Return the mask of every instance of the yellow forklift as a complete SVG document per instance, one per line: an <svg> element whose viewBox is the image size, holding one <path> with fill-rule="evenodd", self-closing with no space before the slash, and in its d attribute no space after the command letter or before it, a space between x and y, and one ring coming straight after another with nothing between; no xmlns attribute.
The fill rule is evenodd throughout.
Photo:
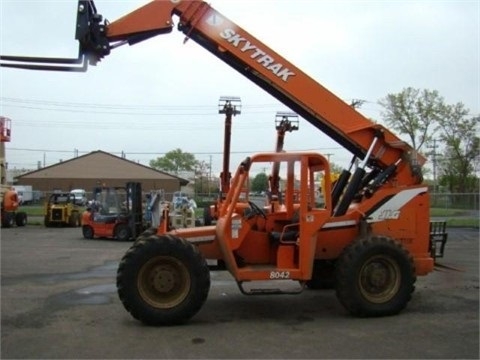
<svg viewBox="0 0 480 360"><path fill-rule="evenodd" d="M60 226L81 227L81 208L76 205L74 195L68 192L53 192L50 196L44 207L44 225L47 227Z"/></svg>

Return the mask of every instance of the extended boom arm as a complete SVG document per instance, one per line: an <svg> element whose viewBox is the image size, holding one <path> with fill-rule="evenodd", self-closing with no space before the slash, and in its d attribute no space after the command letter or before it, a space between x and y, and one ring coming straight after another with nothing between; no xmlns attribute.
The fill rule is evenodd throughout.
<svg viewBox="0 0 480 360"><path fill-rule="evenodd" d="M421 182L420 166L425 162L424 158L414 152L412 148L383 126L372 122L278 54L203 1L197 0L155 0L111 23L106 22L102 23L102 16L97 13L93 1L79 0L78 7L76 38L80 42L79 59L53 59L53 67L49 68L45 65L33 65L32 62L44 62L39 58L21 58L9 56L1 56L2 66L44 70L48 69L57 70L67 64L66 70L75 69L67 65L76 62L84 65L78 71L85 71L88 63L94 65L116 47L125 44L131 45L157 35L171 32L173 28L172 15L179 16L178 29L186 35L186 40L191 39L248 78L347 149L369 166L381 171L395 165L395 177L397 184L409 185Z"/></svg>

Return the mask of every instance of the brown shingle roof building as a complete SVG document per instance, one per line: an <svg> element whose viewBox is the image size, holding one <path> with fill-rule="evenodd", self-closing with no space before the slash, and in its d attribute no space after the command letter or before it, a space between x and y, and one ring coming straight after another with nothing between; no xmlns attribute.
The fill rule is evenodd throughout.
<svg viewBox="0 0 480 360"><path fill-rule="evenodd" d="M16 184L21 185L32 185L33 190L48 192L55 190L69 191L73 189L80 188L84 189L88 192L92 192L94 187L103 186L113 187L118 186L125 186L126 182L131 181L141 182L143 191L158 190L163 189L166 194L170 194L181 189L181 187L187 184L188 180L177 177L111 154L100 150L88 154L37 170L22 175L17 178Z"/></svg>

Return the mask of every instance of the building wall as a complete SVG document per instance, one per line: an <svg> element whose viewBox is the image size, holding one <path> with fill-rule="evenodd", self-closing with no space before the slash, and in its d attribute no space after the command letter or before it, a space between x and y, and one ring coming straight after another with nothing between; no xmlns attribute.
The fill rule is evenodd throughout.
<svg viewBox="0 0 480 360"><path fill-rule="evenodd" d="M102 179L102 182L95 179L35 179L21 179L15 184L20 185L31 185L33 190L48 193L55 191L53 190L69 191L77 188L84 189L90 194L92 193L94 188L99 186L118 187L125 186L126 183L130 181L137 181L141 183L143 193L152 190L164 190L166 194L170 194L181 189L180 182L178 179L159 180L149 179Z"/></svg>
<svg viewBox="0 0 480 360"><path fill-rule="evenodd" d="M123 187L127 182L134 181L141 183L142 189L145 193L154 190L163 190L166 195L180 190L182 185L186 184L188 180L168 174L117 156L98 150L82 156L24 174L18 177L14 185L31 185L34 191L39 191L46 194L56 190L65 192L74 189L85 189L87 193L92 193L94 188L103 186L110 187Z"/></svg>

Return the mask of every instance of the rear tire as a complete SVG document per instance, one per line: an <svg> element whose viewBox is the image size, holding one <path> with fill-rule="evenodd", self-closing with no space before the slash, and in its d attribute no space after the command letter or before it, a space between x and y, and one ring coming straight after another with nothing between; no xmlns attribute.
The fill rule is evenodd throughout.
<svg viewBox="0 0 480 360"><path fill-rule="evenodd" d="M184 323L198 312L207 298L210 286L210 273L205 259L195 246L184 239L169 235L152 235L147 239L135 242L121 260L117 274L117 288L119 296L125 308L136 319L148 325L171 325Z"/></svg>
<svg viewBox="0 0 480 360"><path fill-rule="evenodd" d="M84 225L83 227L82 225L82 233L85 239L93 239L94 237L94 231L92 227L88 225Z"/></svg>
<svg viewBox="0 0 480 360"><path fill-rule="evenodd" d="M336 290L337 297L344 307L353 315L363 317L371 317L395 315L405 308L411 297L416 279L413 258L402 245L387 237L374 237L357 241L346 247L337 262L336 275L337 279Z"/></svg>
<svg viewBox="0 0 480 360"><path fill-rule="evenodd" d="M4 228L8 228L13 227L13 226L15 223L15 216L14 214L9 212L5 212L3 215L2 222L2 227Z"/></svg>

